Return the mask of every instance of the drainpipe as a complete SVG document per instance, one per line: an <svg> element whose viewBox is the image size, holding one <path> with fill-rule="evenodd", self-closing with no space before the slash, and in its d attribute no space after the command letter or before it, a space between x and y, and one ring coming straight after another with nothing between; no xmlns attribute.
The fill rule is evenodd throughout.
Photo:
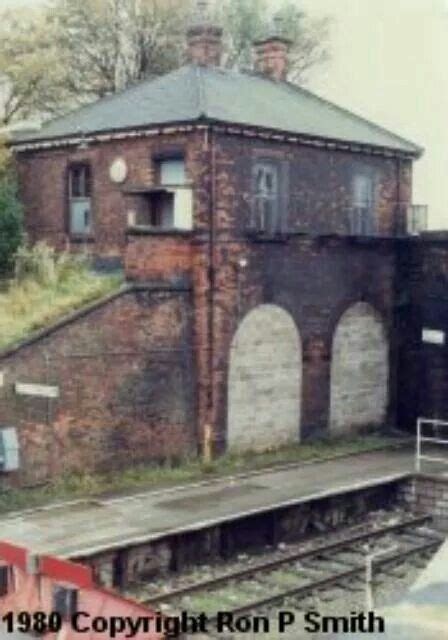
<svg viewBox="0 0 448 640"><path fill-rule="evenodd" d="M401 270L400 261L402 250L402 245L401 241L393 240L394 253L393 260L394 264L393 281L393 294L394 298L392 308L393 336L392 334L393 346L389 344L390 362L390 385L391 383L390 397L393 413L389 412L389 417L392 418L394 424L396 427L398 415L399 393L399 365L401 357L401 334L397 316L401 315L401 310L397 304L400 300L401 294L401 283L399 279L401 275ZM398 157L396 163L397 168L396 179L396 196L397 202L396 209L394 213L395 218L394 225L394 234L396 237L402 228L401 191L401 177L402 169L401 158Z"/></svg>
<svg viewBox="0 0 448 640"><path fill-rule="evenodd" d="M214 311L215 289L215 253L216 231L215 209L216 195L216 158L215 135L212 126L207 131L208 137L210 176L210 185L209 208L208 214L209 220L208 255L208 284L207 307L207 322L208 364L207 414L206 423L203 430L203 449L204 459L211 459L216 436L213 423L214 393L213 385L214 381L214 332L215 315Z"/></svg>

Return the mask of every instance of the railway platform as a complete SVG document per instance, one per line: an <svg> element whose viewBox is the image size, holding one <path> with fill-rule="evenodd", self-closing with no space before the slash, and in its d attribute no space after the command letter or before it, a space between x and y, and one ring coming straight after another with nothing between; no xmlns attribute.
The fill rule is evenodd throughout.
<svg viewBox="0 0 448 640"><path fill-rule="evenodd" d="M230 477L119 498L79 501L21 512L2 518L1 539L32 549L36 553L52 554L62 558L84 558L123 547L148 543L168 537L209 528L227 522L278 509L403 479L412 474L414 467L413 452L407 449L396 449L359 454L311 464L294 465L240 476Z"/></svg>

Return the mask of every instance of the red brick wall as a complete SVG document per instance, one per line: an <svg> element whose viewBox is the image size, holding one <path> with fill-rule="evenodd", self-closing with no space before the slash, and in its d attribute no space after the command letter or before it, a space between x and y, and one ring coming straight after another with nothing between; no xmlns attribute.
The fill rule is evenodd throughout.
<svg viewBox="0 0 448 640"><path fill-rule="evenodd" d="M32 240L45 239L62 249L71 241L67 231L68 206L67 201L67 171L71 162L91 162L93 178L93 194L94 242L88 242L88 249L98 256L124 256L126 244L126 212L137 206L135 197L123 194L123 187L153 185L156 181L152 156L172 150L185 152L187 175L194 185L195 225L197 230L206 230L209 219L209 200L211 184L209 172L212 161L212 148L205 133L198 131L184 134L162 135L126 140L90 144L87 149L67 148L21 153L17 156L22 199L25 206L26 226ZM216 183L221 190L220 201L216 203L215 214L217 226L223 230L242 230L250 208L252 159L276 159L284 169L285 180L282 184L282 194L289 196L283 201L289 226L293 231L332 232L346 229L347 213L353 188L352 183L354 172L373 176L375 187L378 232L389 233L394 229L394 211L397 201L407 202L410 198L411 178L411 162L376 156L312 148L301 145L259 140L237 136L218 135L216 149L221 170ZM124 185L116 185L109 179L109 167L116 157L124 157L130 172ZM398 190L397 174L401 173L401 186Z"/></svg>
<svg viewBox="0 0 448 640"><path fill-rule="evenodd" d="M213 426L217 449L226 447L228 355L231 341L241 319L256 305L269 302L282 306L292 315L300 332L304 349L302 434L306 437L326 432L328 425L331 345L335 327L341 314L352 304L362 300L371 303L382 316L391 340L390 420L395 418L394 364L396 339L393 308L396 294L395 244L390 240L355 240L318 235L343 230L355 172L365 171L375 177L379 231L387 235L394 229L395 202L411 200L411 164L393 159L213 133L198 132L179 137L172 136L98 145L74 152L62 151L25 155L20 160L23 191L27 208L28 223L37 237L47 225L54 230L60 246L66 238L63 231L64 171L69 159L81 160L90 157L98 183L94 190L97 239L94 251L101 255L124 253L126 198L108 179L109 162L119 154L126 158L130 167L129 183L148 180L148 157L164 149L185 146L188 173L194 184L194 230L191 236L128 236L127 273L132 280L181 282L187 273L191 275L192 299L184 300L182 313L191 320L189 337L185 341L185 353L194 354L188 362L189 382L196 387L195 402L192 394L186 402L190 422L159 414L158 393L150 397L141 419L140 409L117 412L112 399L130 375L129 367L136 366L142 385L160 377L158 359L150 361L145 370L141 357L124 355L115 376L108 359L97 359L101 384L89 386L89 368L80 360L86 378L81 379L74 367L52 370L55 376L74 384L81 396L73 396L68 413L60 411L49 429L46 405L39 409L43 417L27 419L25 402L18 413L27 452L33 450L37 469L53 463L52 474L61 469L46 452L60 446L67 451L69 469L86 466L119 464L133 460L134 445L138 460L192 449L208 423ZM245 224L250 207L253 158L275 158L288 167L289 179L288 221L291 234L281 241L253 240L246 235ZM159 341L177 344L176 332L184 320L180 312L167 322L154 323L152 313L159 317L159 303L148 302L143 329L128 322L128 309L118 324L109 311L100 328L105 351L123 342L138 346L156 327L160 327ZM19 373L25 370L25 360L33 363L37 352L42 375L42 346L21 357L15 356ZM78 322L60 343L77 348ZM99 457L79 449L69 434L91 443L86 449L102 452ZM172 387L173 399L180 402L183 386ZM177 368L164 359L166 376L173 375ZM111 454L112 447L121 448L121 442L132 443L122 449L125 453ZM98 401L107 408L107 420L98 409ZM61 362L59 341L52 341ZM238 263L244 257L248 268L241 269ZM57 186L52 192L47 175ZM103 421L111 427L107 430L100 428ZM296 235L304 230L312 235Z"/></svg>
<svg viewBox="0 0 448 640"><path fill-rule="evenodd" d="M169 233L157 234L140 232L140 234L131 231L128 235L128 244L125 256L125 267L127 278L131 280L141 280L180 279L191 276L193 261L193 250L190 233L176 234Z"/></svg>
<svg viewBox="0 0 448 640"><path fill-rule="evenodd" d="M198 374L198 426L201 442L206 424L213 426L217 449L223 450L226 442L228 358L231 341L242 318L256 305L268 302L280 305L291 313L299 329L304 347L303 401L302 432L305 437L327 432L328 422L332 338L338 319L350 305L362 300L370 303L380 312L391 340L390 420L395 418L394 378L395 374L394 316L395 278L395 248L392 240L356 240L319 237L319 233L345 231L346 210L350 203L353 175L359 171L375 176L377 229L387 236L395 231L396 202L411 202L411 163L389 158L325 150L214 133L194 147L197 162L196 185L195 231L192 235L192 266L196 363ZM253 162L254 158L275 159L288 164L290 201L288 213L291 235L282 241L252 240L246 234L245 226L250 207ZM128 273L134 278L161 277L185 270L185 239L164 240L157 249L155 236L132 238L129 246ZM296 231L309 231L317 237L295 236ZM238 264L241 259L247 260L248 267L242 270ZM213 228L208 225L213 210Z"/></svg>
<svg viewBox="0 0 448 640"><path fill-rule="evenodd" d="M4 385L0 390L0 414L2 423L16 426L19 430L22 458L22 470L17 481L32 482L71 471L105 470L163 459L179 459L196 451L194 377L189 292L184 290L153 290L142 288L123 293L42 337L0 359L0 370L4 372ZM16 382L57 385L60 390L59 400L15 395L14 388Z"/></svg>
<svg viewBox="0 0 448 640"><path fill-rule="evenodd" d="M25 208L26 227L32 241L45 239L61 250L69 245L71 240L68 232L67 174L69 165L76 162L88 162L91 166L93 182L92 195L92 209L94 224L93 242L87 242L88 250L100 257L123 257L126 244L127 210L135 208L136 202L135 196L123 194L123 189L130 186L152 186L156 180L152 159L154 155L171 150L185 152L188 176L193 178L197 171L193 155L197 137L185 135L165 135L127 140L90 144L87 149L67 148L21 153L17 157L21 195ZM128 166L128 177L123 185L114 184L109 177L109 167L116 157L124 157ZM72 247L79 247L79 242L72 241Z"/></svg>
<svg viewBox="0 0 448 640"><path fill-rule="evenodd" d="M220 200L216 204L216 225L222 230L242 231L251 209L252 167L255 160L271 160L277 162L282 174L281 185L282 206L286 211L285 219L288 230L316 233L347 232L347 213L352 204L354 176L358 174L372 177L375 188L376 227L379 233L388 235L396 230L395 210L397 202L408 203L411 198L412 169L410 161L350 152L315 148L302 145L220 134L216 136L217 180ZM397 179L400 174L400 186Z"/></svg>
<svg viewBox="0 0 448 640"><path fill-rule="evenodd" d="M331 353L334 330L341 315L350 305L360 301L369 302L381 315L390 339L391 366L389 420L393 423L395 416L395 343L394 308L396 280L395 249L393 240L355 240L348 238L319 237L319 231L342 230L342 216L349 203L353 173L359 169L373 172L376 181L378 226L385 233L393 231L396 200L411 201L411 165L406 161L399 166L398 160L343 152L329 151L220 135L211 142L215 181L214 196L215 226L214 235L216 240L213 255L215 286L210 334L212 342L209 367L203 363L202 370L212 374L212 402L208 412L203 408L202 419L214 425L217 449L222 450L226 445L228 364L231 341L242 318L258 304L271 303L281 306L292 315L300 332L303 345L302 434L305 438L324 433L328 430ZM244 229L250 201L252 159L257 158L274 158L290 162L290 191L293 197L289 214L289 228L299 230L304 226L317 237L293 235L278 241L248 239ZM294 198L303 192L309 193L309 208L294 207ZM206 406L207 387L200 395L200 406ZM203 317L200 335L205 335L206 322ZM241 270L240 259L247 260L247 267Z"/></svg>

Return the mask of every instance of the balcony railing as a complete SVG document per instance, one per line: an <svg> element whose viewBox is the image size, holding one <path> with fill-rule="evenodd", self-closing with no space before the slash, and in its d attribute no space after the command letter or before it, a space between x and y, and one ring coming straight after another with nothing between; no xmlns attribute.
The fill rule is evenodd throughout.
<svg viewBox="0 0 448 640"><path fill-rule="evenodd" d="M255 198L247 206L245 218L246 232L257 237L271 237L301 233L313 235L333 235L363 237L381 237L398 238L418 235L427 229L428 208L426 205L390 204L381 211L373 206L357 206L337 208L333 206L326 207L323 203L313 205L298 198L288 198L281 196L277 201L269 200L265 201Z"/></svg>
<svg viewBox="0 0 448 640"><path fill-rule="evenodd" d="M428 205L408 205L406 208L407 233L411 235L417 235L427 230L428 228Z"/></svg>

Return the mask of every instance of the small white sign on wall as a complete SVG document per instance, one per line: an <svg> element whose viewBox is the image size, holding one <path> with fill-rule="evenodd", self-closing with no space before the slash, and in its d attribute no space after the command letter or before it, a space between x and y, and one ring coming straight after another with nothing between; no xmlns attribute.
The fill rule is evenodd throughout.
<svg viewBox="0 0 448 640"><path fill-rule="evenodd" d="M440 345L445 345L445 332L438 330L431 329L427 328L423 328L422 333L422 342L429 344Z"/></svg>
<svg viewBox="0 0 448 640"><path fill-rule="evenodd" d="M15 391L17 395L32 396L42 397L47 398L59 398L59 387L47 385L32 384L26 383L15 383Z"/></svg>
<svg viewBox="0 0 448 640"><path fill-rule="evenodd" d="M5 382L5 376L4 371L0 371L0 388L4 386Z"/></svg>

